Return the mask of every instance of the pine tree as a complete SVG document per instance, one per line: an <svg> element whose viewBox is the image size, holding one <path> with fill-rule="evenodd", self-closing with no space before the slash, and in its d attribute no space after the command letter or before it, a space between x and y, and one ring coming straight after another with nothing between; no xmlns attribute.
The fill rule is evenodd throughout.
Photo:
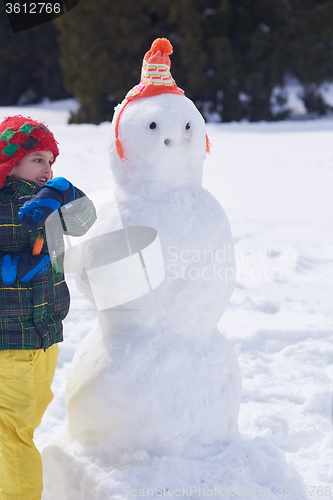
<svg viewBox="0 0 333 500"><path fill-rule="evenodd" d="M317 114L325 114L329 107L324 103L323 99L319 93L318 88L322 83L333 79L333 0L324 1L304 0L288 0L286 3L288 14L289 41L288 48L291 57L286 68L289 74L295 76L304 85L303 100L308 111Z"/></svg>
<svg viewBox="0 0 333 500"><path fill-rule="evenodd" d="M278 85L282 85L286 75L296 76L304 85L304 101L308 109L323 113L326 109L318 92L318 86L324 79L333 79L333 34L331 29L333 18L333 0L233 0L127 0L123 2L84 0L71 12L57 20L61 50L61 65L64 72L67 91L80 99L81 109L71 120L98 123L112 118L113 108L140 79L142 57L156 37L168 37L175 48L172 57L172 73L177 83L199 107L206 108L208 103L212 111L219 111L224 122L246 118L252 121L283 118L287 113L274 116L271 111L271 98L273 89Z"/></svg>
<svg viewBox="0 0 333 500"><path fill-rule="evenodd" d="M172 57L172 73L178 85L190 90L189 97L197 97L205 86L205 56L201 49L200 19L192 5L191 0L158 0L154 2L147 0L126 0L126 2L111 2L107 0L100 0L98 6L94 0L84 0L72 12L58 19L57 24L60 33L59 37L62 55L60 61L65 77L65 84L68 91L80 99L81 107L77 114L72 117L72 121L88 121L96 123L112 118L113 107L123 99L128 91L139 82L143 55L148 51L153 40L158 37L168 37L174 46L174 53Z"/></svg>
<svg viewBox="0 0 333 500"><path fill-rule="evenodd" d="M38 102L45 97L52 99L59 99L69 96L63 86L63 76L58 63L60 52L57 41L57 31L53 22L17 33L12 33L8 18L4 15L0 15L0 105L13 105L20 103Z"/></svg>

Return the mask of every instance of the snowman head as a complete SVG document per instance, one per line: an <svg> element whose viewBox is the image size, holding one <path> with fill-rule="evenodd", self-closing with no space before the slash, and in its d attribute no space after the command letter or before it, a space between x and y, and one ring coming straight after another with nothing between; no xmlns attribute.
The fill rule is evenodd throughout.
<svg viewBox="0 0 333 500"><path fill-rule="evenodd" d="M141 76L141 82L128 93L125 99L116 109L111 128L110 153L111 168L117 182L121 186L137 190L141 187L159 191L164 188L190 186L201 186L203 163L209 144L206 134L204 120L192 101L185 97L184 92L178 88L171 76L169 54L173 53L170 42L165 39L156 39L151 49L145 56Z"/></svg>

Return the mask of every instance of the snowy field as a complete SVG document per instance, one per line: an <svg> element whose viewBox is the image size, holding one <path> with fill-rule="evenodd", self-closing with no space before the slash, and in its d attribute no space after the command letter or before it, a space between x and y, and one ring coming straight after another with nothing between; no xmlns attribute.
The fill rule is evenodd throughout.
<svg viewBox="0 0 333 500"><path fill-rule="evenodd" d="M243 439L263 437L285 453L288 463L293 465L303 478L304 489L296 492L293 483L281 493L281 497L300 496L311 498L333 498L333 433L332 424L333 326L332 314L333 280L332 190L333 186L333 119L251 124L207 124L208 133L213 146L212 154L205 163L204 185L219 201L229 217L235 242L237 265L237 283L230 305L219 324L219 328L236 350L242 372L243 381L242 400L239 417L239 426ZM47 123L60 144L60 155L54 168L55 175L65 177L89 195L112 186L112 178L108 167L107 144L110 124L92 125L66 125L72 100L31 107L0 107L0 118L19 113ZM60 357L53 387L55 397L36 432L35 441L41 451L64 431L66 424L65 389L71 360L80 342L96 322L96 315L91 305L77 291L73 278L70 274L67 278L72 297L71 310L65 321L65 342L60 345Z"/></svg>

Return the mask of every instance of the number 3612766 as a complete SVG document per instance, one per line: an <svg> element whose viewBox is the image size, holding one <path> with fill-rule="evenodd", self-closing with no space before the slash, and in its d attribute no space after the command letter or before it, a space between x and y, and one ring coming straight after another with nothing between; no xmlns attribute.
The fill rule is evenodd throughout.
<svg viewBox="0 0 333 500"><path fill-rule="evenodd" d="M11 4L13 3L6 3L6 14L38 14L42 13L53 14L51 13L58 14L61 12L61 7L60 3L32 3L24 3L23 4L17 3Z"/></svg>

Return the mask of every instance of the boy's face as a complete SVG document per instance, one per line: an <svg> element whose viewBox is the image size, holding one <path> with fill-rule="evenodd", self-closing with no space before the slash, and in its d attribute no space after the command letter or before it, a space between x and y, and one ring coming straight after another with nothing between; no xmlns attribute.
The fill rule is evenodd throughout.
<svg viewBox="0 0 333 500"><path fill-rule="evenodd" d="M51 179L52 175L51 165L53 161L54 157L53 153L50 151L33 151L20 160L11 170L8 175L16 179L20 179L35 183L40 186L45 185L47 181Z"/></svg>

